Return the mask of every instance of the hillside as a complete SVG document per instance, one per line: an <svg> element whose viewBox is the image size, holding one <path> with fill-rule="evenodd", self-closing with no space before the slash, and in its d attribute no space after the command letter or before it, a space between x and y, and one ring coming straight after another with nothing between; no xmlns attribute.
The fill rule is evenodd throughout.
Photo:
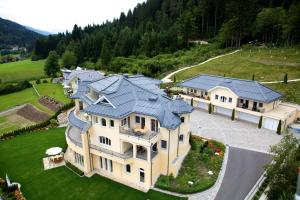
<svg viewBox="0 0 300 200"><path fill-rule="evenodd" d="M220 48L232 47L237 48L251 41L257 41L257 43L268 43L274 45L294 45L300 43L300 2L294 1L276 0L268 0L264 1L254 0L190 0L186 1L180 0L147 0L146 2L139 4L132 10L127 13L121 13L118 19L98 25L89 25L85 27L80 27L75 24L72 31L40 39L36 41L32 59L37 59L46 58L50 50L55 50L62 57L66 51L65 57L76 57L71 64L62 67L81 65L93 65L102 70L115 72L119 72L110 65L118 57L134 58L139 57L153 57L162 54L169 54L174 53L180 50L189 49L194 44L202 40L206 40L210 43L218 43ZM142 73L147 73L146 69L142 69L138 71ZM129 69L128 72L134 72L136 69ZM160 72L165 72L165 69L159 69Z"/></svg>
<svg viewBox="0 0 300 200"><path fill-rule="evenodd" d="M0 19L0 43L2 47L4 47L8 45L16 45L24 47L23 46L28 47L26 46L32 45L35 40L41 37L41 35L35 32L30 30L19 24L12 21L1 18Z"/></svg>

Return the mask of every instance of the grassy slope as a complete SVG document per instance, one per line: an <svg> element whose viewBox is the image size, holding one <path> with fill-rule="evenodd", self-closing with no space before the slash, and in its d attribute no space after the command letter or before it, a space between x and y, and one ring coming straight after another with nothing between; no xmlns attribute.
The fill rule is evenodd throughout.
<svg viewBox="0 0 300 200"><path fill-rule="evenodd" d="M219 75L223 76L225 74L226 76L247 79L251 79L254 73L257 80L262 81L282 80L285 73L288 73L290 79L295 78L300 78L300 49L293 48L289 49L265 49L253 48L249 49L247 48L242 51L232 55L227 56L214 60L203 65L179 72L176 76L177 80L184 80L195 76L199 74L210 74Z"/></svg>
<svg viewBox="0 0 300 200"><path fill-rule="evenodd" d="M45 76L44 73L44 66L45 60L33 61L29 60L31 59L26 59L26 60L15 62L0 64L0 79L4 82L17 81L26 79L30 79L39 78Z"/></svg>
<svg viewBox="0 0 300 200"><path fill-rule="evenodd" d="M39 109L50 114L53 114L53 112L47 108L38 103L38 97L33 88L27 88L29 89L22 90L22 91L0 96L0 111L2 111L11 108L15 106L20 105L27 103L30 103ZM54 84L46 83L48 84L43 84L35 85L37 89L41 95L47 95L52 97L60 101L65 103L69 102L69 99L65 97L63 93L62 86L58 84Z"/></svg>
<svg viewBox="0 0 300 200"><path fill-rule="evenodd" d="M278 84L268 84L267 86L279 91L284 95L284 101L291 102L295 103L300 104L300 82L291 82L287 84L280 83Z"/></svg>
<svg viewBox="0 0 300 200"><path fill-rule="evenodd" d="M59 146L63 147L65 143L64 129L51 129L51 130L34 133L17 137L11 140L0 142L0 176L4 177L7 172L12 181L20 182L22 185L22 191L26 197L31 200L40 199L48 200L53 199L61 199L68 200L79 199L90 200L97 199L124 200L139 199L143 200L148 199L154 200L156 199L173 200L180 199L178 198L163 194L152 190L145 194L145 193L138 191L98 176L94 176L91 178L81 178L76 175L65 167L54 169L47 171L43 171L42 160L46 149L53 146Z"/></svg>

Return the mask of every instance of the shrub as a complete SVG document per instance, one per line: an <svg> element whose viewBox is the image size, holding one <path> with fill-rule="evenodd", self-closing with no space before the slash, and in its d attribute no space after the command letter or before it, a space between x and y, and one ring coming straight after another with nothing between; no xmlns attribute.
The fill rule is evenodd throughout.
<svg viewBox="0 0 300 200"><path fill-rule="evenodd" d="M282 121L280 119L278 125L277 130L277 134L280 135L281 133L281 127Z"/></svg>
<svg viewBox="0 0 300 200"><path fill-rule="evenodd" d="M258 125L258 128L261 129L262 125L262 121L263 117L261 115L260 118Z"/></svg>
<svg viewBox="0 0 300 200"><path fill-rule="evenodd" d="M41 83L40 79L37 79L36 82L36 84L40 84Z"/></svg>
<svg viewBox="0 0 300 200"><path fill-rule="evenodd" d="M69 162L66 162L66 166L69 168L78 175L81 176L85 175L84 174L84 172L83 172L75 166Z"/></svg>
<svg viewBox="0 0 300 200"><path fill-rule="evenodd" d="M16 83L12 83L2 84L0 86L0 95L8 94L11 93L23 90L27 88L33 87L32 86L28 80L24 80L26 81L21 81L15 84Z"/></svg>
<svg viewBox="0 0 300 200"><path fill-rule="evenodd" d="M288 74L285 74L283 82L286 84L288 83Z"/></svg>
<svg viewBox="0 0 300 200"><path fill-rule="evenodd" d="M50 122L51 127L57 127L59 125L57 120L55 119L51 119Z"/></svg>
<svg viewBox="0 0 300 200"><path fill-rule="evenodd" d="M189 142L191 146L192 151L193 150L196 150L196 142L195 142L193 137L191 133L190 135Z"/></svg>
<svg viewBox="0 0 300 200"><path fill-rule="evenodd" d="M201 147L200 148L200 153L203 153L205 148L208 146L208 141L205 141Z"/></svg>
<svg viewBox="0 0 300 200"><path fill-rule="evenodd" d="M44 78L43 83L47 83L49 82L45 79Z"/></svg>
<svg viewBox="0 0 300 200"><path fill-rule="evenodd" d="M191 106L193 106L193 101L194 101L192 97L191 102Z"/></svg>
<svg viewBox="0 0 300 200"><path fill-rule="evenodd" d="M212 112L212 104L211 103L209 104L208 113L211 114Z"/></svg>
<svg viewBox="0 0 300 200"><path fill-rule="evenodd" d="M233 109L232 112L231 120L234 121L235 119L235 109Z"/></svg>

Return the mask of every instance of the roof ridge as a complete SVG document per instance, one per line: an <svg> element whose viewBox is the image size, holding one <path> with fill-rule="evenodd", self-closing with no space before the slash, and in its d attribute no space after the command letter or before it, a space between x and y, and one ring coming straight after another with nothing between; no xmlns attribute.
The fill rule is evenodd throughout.
<svg viewBox="0 0 300 200"><path fill-rule="evenodd" d="M259 85L257 81L254 81L255 83L258 87L260 92L264 98L266 101L267 99L267 98L263 91L262 91L260 86Z"/></svg>
<svg viewBox="0 0 300 200"><path fill-rule="evenodd" d="M119 80L120 79L117 79L105 87L100 91L97 92L100 92L106 89ZM105 79L111 77L115 76L113 75L109 76L105 77L106 78ZM104 79L104 78L102 79L100 79L92 83L95 83L99 81ZM89 84L89 86L90 86L90 85Z"/></svg>

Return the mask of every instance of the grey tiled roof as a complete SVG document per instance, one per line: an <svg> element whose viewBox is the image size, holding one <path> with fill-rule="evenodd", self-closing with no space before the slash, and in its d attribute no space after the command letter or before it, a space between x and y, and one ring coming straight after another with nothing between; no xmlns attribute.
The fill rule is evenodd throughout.
<svg viewBox="0 0 300 200"><path fill-rule="evenodd" d="M80 131L85 132L86 132L86 130L90 127L90 123L86 122L81 120L75 116L74 109L73 112L72 110L68 116L68 120L71 125L74 126L80 130Z"/></svg>
<svg viewBox="0 0 300 200"><path fill-rule="evenodd" d="M104 77L104 75L97 71L93 70L72 70L71 72L66 79L66 83L68 84L70 80L76 77L80 80L83 81L88 81L90 82L98 80Z"/></svg>
<svg viewBox="0 0 300 200"><path fill-rule="evenodd" d="M158 92L159 89L157 85L160 81L144 77L137 77L133 78L128 76L118 75L112 75L87 85L92 89L100 93L110 103L96 102L85 102L89 105L82 111L91 114L109 117L120 119L127 116L132 113L142 114L155 117L159 120L162 127L174 129L180 125L181 121L178 114L191 113L193 108L182 100L178 99L175 101L166 96L162 91ZM79 98L84 101L86 97L85 94ZM183 108L178 108L175 106L183 106Z"/></svg>
<svg viewBox="0 0 300 200"><path fill-rule="evenodd" d="M254 100L261 102L268 103L280 99L283 95L263 85L256 81L244 80L233 78L209 75L201 75L187 80L179 84L179 86L184 87L192 88L207 91L217 86L225 87L231 89L238 97L242 98Z"/></svg>

